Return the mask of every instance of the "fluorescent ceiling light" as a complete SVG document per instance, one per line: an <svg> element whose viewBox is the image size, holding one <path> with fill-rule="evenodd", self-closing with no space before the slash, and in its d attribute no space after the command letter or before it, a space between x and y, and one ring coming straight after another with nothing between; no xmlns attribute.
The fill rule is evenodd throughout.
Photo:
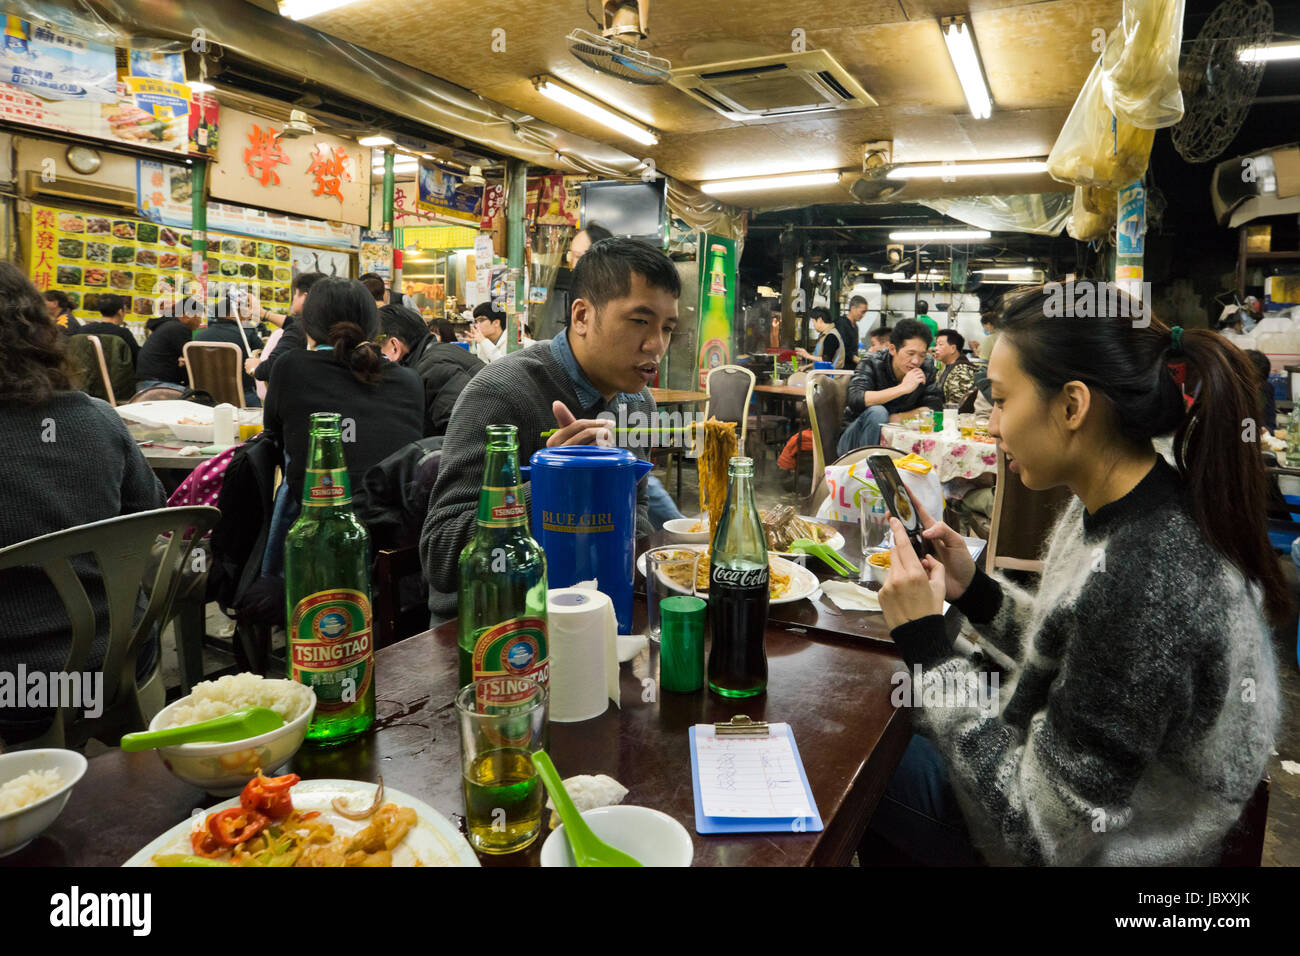
<svg viewBox="0 0 1300 956"><path fill-rule="evenodd" d="M279 0L279 9L281 14L287 18L297 20L306 19L339 7L355 2L355 0Z"/></svg>
<svg viewBox="0 0 1300 956"><path fill-rule="evenodd" d="M563 86L548 78L540 78L535 81L537 91L548 98L576 112L644 145L650 146L659 143L657 135L651 131L618 114L587 96L581 95Z"/></svg>
<svg viewBox="0 0 1300 956"><path fill-rule="evenodd" d="M938 229L932 230L907 230L891 232L888 240L898 242L927 241L948 241L952 242L973 241L991 238L991 232L984 230Z"/></svg>
<svg viewBox="0 0 1300 956"><path fill-rule="evenodd" d="M1262 62L1300 58L1300 43L1290 43L1272 44L1262 47L1248 47L1239 51L1237 55L1240 62Z"/></svg>
<svg viewBox="0 0 1300 956"><path fill-rule="evenodd" d="M887 173L887 178L894 179L946 178L1019 174L1026 175L1045 173L1047 169L1046 160L1010 160L966 163L931 163L896 166Z"/></svg>
<svg viewBox="0 0 1300 956"><path fill-rule="evenodd" d="M210 84L200 80L190 80L185 84L195 93L204 93L216 91L216 87Z"/></svg>
<svg viewBox="0 0 1300 956"><path fill-rule="evenodd" d="M840 175L839 171L830 171L758 177L702 183L700 187L701 191L713 195L760 190L832 184L839 181Z"/></svg>
<svg viewBox="0 0 1300 956"><path fill-rule="evenodd" d="M991 115L991 99L985 78L979 61L970 27L963 17L955 17L940 23L948 51L972 114L977 119L985 119Z"/></svg>
<svg viewBox="0 0 1300 956"><path fill-rule="evenodd" d="M945 274L937 272L930 272L909 276L899 272L891 273L881 273L877 272L872 274L873 279L878 280L904 281L913 282L918 280L924 282L945 280L947 277Z"/></svg>
<svg viewBox="0 0 1300 956"><path fill-rule="evenodd" d="M380 147L394 145L394 140L384 135L372 135L358 139L358 145L365 147Z"/></svg>
<svg viewBox="0 0 1300 956"><path fill-rule="evenodd" d="M999 268L979 269L974 271L982 275L1000 275L1005 276L1009 279L1022 279L1029 280L1035 277L1037 270L1027 267L1021 268Z"/></svg>

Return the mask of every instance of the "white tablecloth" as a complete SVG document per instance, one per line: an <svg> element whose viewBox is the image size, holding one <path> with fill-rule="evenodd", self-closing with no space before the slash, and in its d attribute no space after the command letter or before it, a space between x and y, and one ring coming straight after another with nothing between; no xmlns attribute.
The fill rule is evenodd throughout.
<svg viewBox="0 0 1300 956"><path fill-rule="evenodd" d="M881 444L906 453L915 453L928 461L937 468L940 481L946 483L959 478L972 479L987 473L997 474L996 446L991 443L962 438L958 433L924 433L907 429L895 424L885 424L881 430Z"/></svg>

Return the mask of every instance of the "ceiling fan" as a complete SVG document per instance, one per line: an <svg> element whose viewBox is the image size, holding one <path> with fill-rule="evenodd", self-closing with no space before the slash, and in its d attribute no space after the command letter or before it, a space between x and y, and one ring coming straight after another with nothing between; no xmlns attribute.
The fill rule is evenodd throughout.
<svg viewBox="0 0 1300 956"><path fill-rule="evenodd" d="M579 60L598 71L638 85L652 85L666 83L671 75L671 63L637 47L648 35L650 0L603 0L601 19L597 20L588 6L588 15L603 28L601 36L582 29L575 29L566 37L570 52Z"/></svg>

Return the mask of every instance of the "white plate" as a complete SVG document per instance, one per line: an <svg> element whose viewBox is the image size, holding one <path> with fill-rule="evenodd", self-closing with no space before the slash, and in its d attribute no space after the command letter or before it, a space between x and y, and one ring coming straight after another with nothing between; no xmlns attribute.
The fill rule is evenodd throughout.
<svg viewBox="0 0 1300 956"><path fill-rule="evenodd" d="M810 516L798 515L801 519L812 524L816 524L828 528L833 531L833 536L823 543L830 547L833 550L838 551L845 546L846 541L842 534L824 522ZM799 555L799 552L771 552L786 557L793 557Z"/></svg>
<svg viewBox="0 0 1300 956"><path fill-rule="evenodd" d="M769 559L771 566L792 577L792 586L782 598L770 600L770 604L780 604L791 603L813 596L820 589L820 583L815 574L806 568L785 558L777 556L774 552L769 552ZM664 548L687 551L704 552L708 545L677 544L661 546ZM641 575L645 577L645 553L637 558L636 568ZM706 591L702 596L708 597Z"/></svg>
<svg viewBox="0 0 1300 956"><path fill-rule="evenodd" d="M415 810L419 821L393 852L394 866L446 866L478 867L480 863L467 841L446 818L421 801L394 789L385 787L385 802ZM326 779L300 782L292 788L293 808L305 811L319 810L341 836L352 836L368 825L368 821L349 821L332 810L331 801L341 796L349 806L362 806L374 797L375 784L361 781ZM239 798L235 797L179 823L151 842L122 865L129 867L151 867L153 856L164 854L193 854L189 833L205 821L209 813L240 805Z"/></svg>

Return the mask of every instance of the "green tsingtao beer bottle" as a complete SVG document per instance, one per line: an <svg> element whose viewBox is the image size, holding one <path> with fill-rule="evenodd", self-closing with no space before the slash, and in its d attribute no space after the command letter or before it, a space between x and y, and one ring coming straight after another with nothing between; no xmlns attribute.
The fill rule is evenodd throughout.
<svg viewBox="0 0 1300 956"><path fill-rule="evenodd" d="M342 743L370 730L375 718L374 664L369 580L370 534L353 511L349 477L340 436L340 416L335 413L314 413L311 417L311 430L301 514L287 535L284 555L288 629L288 677L312 687L317 697L316 710L306 738L320 744Z"/></svg>
<svg viewBox="0 0 1300 956"><path fill-rule="evenodd" d="M459 556L459 673L461 687L481 678L528 677L546 686L549 674L546 610L547 590L545 556L541 547L531 536L517 458L517 427L493 424L487 428L486 460L475 534ZM502 682L500 703L510 698L509 682Z"/></svg>

